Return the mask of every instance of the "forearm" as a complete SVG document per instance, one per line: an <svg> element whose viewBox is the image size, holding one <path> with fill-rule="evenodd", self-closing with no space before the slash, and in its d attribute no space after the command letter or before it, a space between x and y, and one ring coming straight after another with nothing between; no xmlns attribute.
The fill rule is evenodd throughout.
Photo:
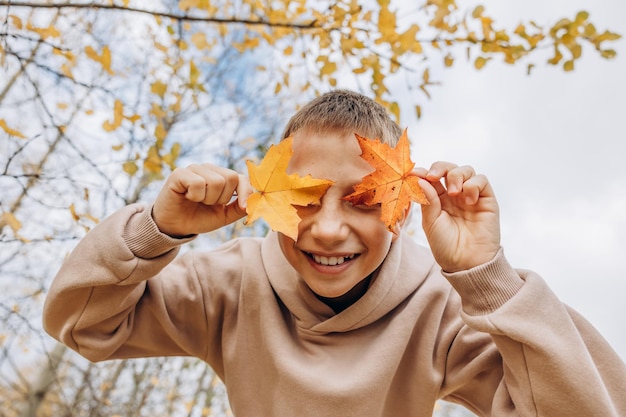
<svg viewBox="0 0 626 417"><path fill-rule="evenodd" d="M489 265L485 265L468 272L447 275L449 279L461 295L464 303L463 319L471 328L491 335L502 357L504 376L502 383L519 412L523 415L545 415L556 416L589 415L617 416L626 415L626 368L617 355L591 325L560 302L540 277L530 272L518 271L521 284L516 291L513 272L501 253ZM502 296L509 292L512 296L507 300Z"/></svg>
<svg viewBox="0 0 626 417"><path fill-rule="evenodd" d="M51 335L92 360L104 359L129 336L127 327L133 320L137 303L144 295L147 279L158 274L177 255L177 241L162 235L154 230L143 207L135 205L120 210L90 231L65 261L54 280L46 299L43 318L45 328ZM142 257L133 251L141 252Z"/></svg>

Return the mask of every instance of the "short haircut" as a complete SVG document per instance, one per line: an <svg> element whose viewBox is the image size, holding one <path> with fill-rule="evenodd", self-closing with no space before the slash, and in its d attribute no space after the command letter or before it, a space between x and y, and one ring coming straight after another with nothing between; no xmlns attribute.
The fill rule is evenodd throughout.
<svg viewBox="0 0 626 417"><path fill-rule="evenodd" d="M339 89L328 92L314 99L297 111L287 124L283 133L283 139L293 135L299 131L308 131L316 133L336 133L344 135L356 133L370 139L378 139L394 147L403 132L397 123L393 121L383 106L371 99L357 92Z"/></svg>

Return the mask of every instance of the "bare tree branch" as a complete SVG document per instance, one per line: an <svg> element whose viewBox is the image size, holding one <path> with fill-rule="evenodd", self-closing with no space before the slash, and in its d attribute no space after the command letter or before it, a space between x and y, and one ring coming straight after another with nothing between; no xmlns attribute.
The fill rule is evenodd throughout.
<svg viewBox="0 0 626 417"><path fill-rule="evenodd" d="M237 24L253 26L262 26L278 28L284 28L304 30L319 29L321 28L315 19L305 23L281 22L273 22L260 20L232 18L206 17L194 16L186 14L181 14L131 7L127 7L114 4L82 3L42 3L22 1L17 2L13 1L0 0L0 6L5 6L26 8L41 9L45 8L52 9L82 9L105 10L114 10L124 12L131 12L144 14L181 21L210 23L219 24Z"/></svg>

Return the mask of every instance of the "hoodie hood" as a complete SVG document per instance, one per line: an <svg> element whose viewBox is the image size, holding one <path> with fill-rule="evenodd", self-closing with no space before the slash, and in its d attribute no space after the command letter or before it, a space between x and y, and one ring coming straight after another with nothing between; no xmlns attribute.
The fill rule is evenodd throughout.
<svg viewBox="0 0 626 417"><path fill-rule="evenodd" d="M375 276L365 294L351 306L337 314L317 297L282 254L276 232L271 232L264 241L261 249L264 266L271 285L278 297L291 313L300 329L319 334L350 331L371 324L395 308L417 289L435 265L434 259L427 249L416 244L410 237L403 233L392 243L389 253L377 271Z"/></svg>

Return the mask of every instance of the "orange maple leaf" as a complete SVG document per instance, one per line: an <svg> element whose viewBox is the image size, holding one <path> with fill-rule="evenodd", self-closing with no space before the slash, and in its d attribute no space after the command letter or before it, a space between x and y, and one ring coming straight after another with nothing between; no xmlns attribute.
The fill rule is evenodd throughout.
<svg viewBox="0 0 626 417"><path fill-rule="evenodd" d="M365 205L370 206L381 203L381 219L389 230L395 233L395 227L398 221L403 218L412 201L425 205L430 204L418 183L418 177L412 173L414 165L410 158L410 151L409 140L405 129L395 148L377 140L371 140L355 134L362 151L361 157L367 161L375 170L364 177L361 182L353 186L354 192L342 198L356 205Z"/></svg>
<svg viewBox="0 0 626 417"><path fill-rule="evenodd" d="M258 166L250 161L246 161L251 184L257 191L248 198L246 211L249 214L245 224L249 224L262 217L273 230L280 232L297 241L298 233L298 225L301 220L294 205L303 206L320 204L321 198L334 181L313 178L310 174L304 177L294 174L287 174L287 168L291 157L293 153L292 144L293 139L290 137L283 140L277 145L272 145L261 162Z"/></svg>

